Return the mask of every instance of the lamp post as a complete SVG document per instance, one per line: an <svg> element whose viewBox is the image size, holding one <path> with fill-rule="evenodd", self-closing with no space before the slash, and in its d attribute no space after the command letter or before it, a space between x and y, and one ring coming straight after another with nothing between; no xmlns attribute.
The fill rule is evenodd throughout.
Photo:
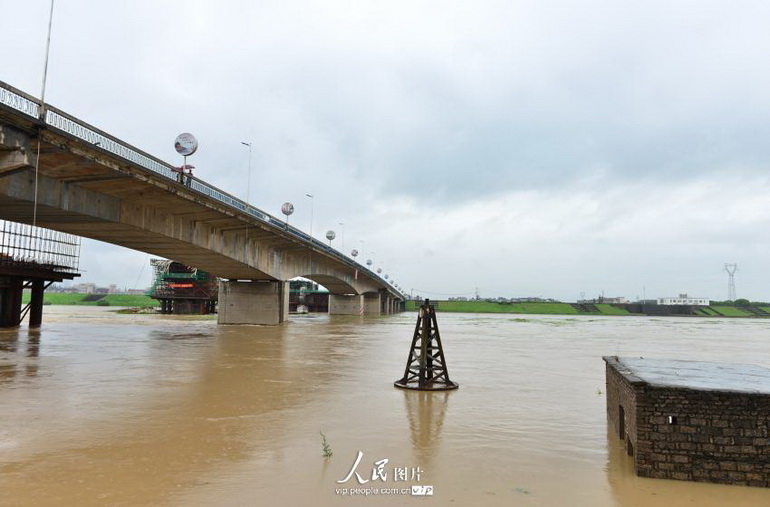
<svg viewBox="0 0 770 507"><path fill-rule="evenodd" d="M310 198L311 202L311 208L310 229L310 233L311 241L312 243L313 235L313 225L314 203L314 197L312 194L306 193L306 197Z"/></svg>
<svg viewBox="0 0 770 507"><path fill-rule="evenodd" d="M249 150L248 169L247 182L247 186L246 203L249 204L250 196L250 191L251 171L252 149L252 143L241 142L242 145L247 146Z"/></svg>
<svg viewBox="0 0 770 507"><path fill-rule="evenodd" d="M50 46L51 39L52 23L54 11L54 0L51 0L46 45L43 73L41 87L41 106L39 109L39 117L41 121L45 122L46 110L45 98ZM38 135L37 154L35 165L34 190L34 198L32 226L36 226L38 202L39 170L39 164L41 148L41 139Z"/></svg>
<svg viewBox="0 0 770 507"><path fill-rule="evenodd" d="M342 235L341 237L342 245L341 249L344 251L344 247L345 247L344 243L345 231L345 224L342 222L338 222L338 223L342 228Z"/></svg>
<svg viewBox="0 0 770 507"><path fill-rule="evenodd" d="M359 241L361 244L361 252L362 256L366 254L365 253L364 246L365 244L364 240L359 240Z"/></svg>
<svg viewBox="0 0 770 507"><path fill-rule="evenodd" d="M45 120L45 105L46 85L48 68L50 44L51 40L52 23L54 10L54 0L51 0L50 7L48 28L47 35L43 74L42 81L41 99L42 107L40 111L41 116L41 120Z"/></svg>

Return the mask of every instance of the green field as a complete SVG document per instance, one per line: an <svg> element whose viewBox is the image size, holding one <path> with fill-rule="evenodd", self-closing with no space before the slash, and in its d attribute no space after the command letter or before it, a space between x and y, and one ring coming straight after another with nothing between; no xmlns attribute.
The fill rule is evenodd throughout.
<svg viewBox="0 0 770 507"><path fill-rule="evenodd" d="M439 301L439 310L446 312L471 313L511 313L534 314L577 314L578 312L568 304L562 303L511 303L511 304L482 301ZM416 301L407 301L406 310L416 310L417 306Z"/></svg>
<svg viewBox="0 0 770 507"><path fill-rule="evenodd" d="M579 310L567 303L501 303L485 301L439 301L438 310L442 312L477 313L502 313L525 314L564 315L591 315L626 316L631 315L626 309L607 304L598 304L592 305L599 311L584 312ZM703 307L698 310L699 315L705 317L756 317L754 314L737 306L721 305L715 305L710 307ZM420 303L415 301L407 301L405 309L409 311L414 311ZM770 307L761 306L760 308L770 313Z"/></svg>
<svg viewBox="0 0 770 507"><path fill-rule="evenodd" d="M608 304L598 304L594 305L598 312L582 312L567 303L533 302L511 303L501 303L485 301L439 301L439 312L466 313L542 314L547 315L591 315L626 316L631 315L627 310ZM44 298L44 303L50 305L77 305L145 308L158 306L158 302L148 296L142 295L123 295L113 294L100 296L91 294L45 293ZM756 317L754 314L737 306L719 305L714 305L709 307L702 307L698 312L700 316L709 317ZM415 301L407 301L405 307L406 311L415 311L419 304ZM26 290L23 297L23 304L29 303L30 295ZM770 306L757 306L760 308L770 313Z"/></svg>
<svg viewBox="0 0 770 507"><path fill-rule="evenodd" d="M715 306L708 307L719 314L723 316L730 317L751 317L755 316L751 313L743 310L738 307L732 306L728 306L721 305Z"/></svg>
<svg viewBox="0 0 770 507"><path fill-rule="evenodd" d="M439 311L446 312L471 313L503 313L526 314L567 315L576 315L582 313L567 303L532 302L512 303L502 303L483 301L439 301ZM626 310L606 304L597 304L598 313L592 311L591 315L630 315ZM406 310L416 310L418 304L414 301L406 301Z"/></svg>
<svg viewBox="0 0 770 507"><path fill-rule="evenodd" d="M621 308L608 304L598 304L594 305L600 310L601 315L631 315L625 308Z"/></svg>
<svg viewBox="0 0 770 507"><path fill-rule="evenodd" d="M57 305L77 305L100 306L139 307L154 307L158 306L158 302L148 296L142 295L129 295L113 294L105 295L101 298L97 300L89 300L99 296L78 293L74 294L70 293L44 293L44 304ZM31 295L25 291L23 298L23 304L28 304Z"/></svg>

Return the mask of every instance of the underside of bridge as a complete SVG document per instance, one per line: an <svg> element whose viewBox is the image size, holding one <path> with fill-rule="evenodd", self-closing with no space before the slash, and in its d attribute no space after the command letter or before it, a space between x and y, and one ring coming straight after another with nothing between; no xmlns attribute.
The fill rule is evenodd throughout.
<svg viewBox="0 0 770 507"><path fill-rule="evenodd" d="M224 300L220 294L220 307L245 309L220 316L220 323L281 323L288 312L288 291L284 281L300 276L313 280L340 297L377 297L377 312L391 303L383 304L381 294L395 299L379 281L362 274L356 266L340 262L339 258L298 239L275 223L267 223L197 192L187 184L151 172L105 150L63 133L42 128L30 119L29 125L8 124L0 113L0 218L30 224L36 215L36 225L138 250L197 267L225 280ZM340 313L374 313L375 303L362 304L338 306ZM248 307L260 304L272 308L269 317L249 316Z"/></svg>

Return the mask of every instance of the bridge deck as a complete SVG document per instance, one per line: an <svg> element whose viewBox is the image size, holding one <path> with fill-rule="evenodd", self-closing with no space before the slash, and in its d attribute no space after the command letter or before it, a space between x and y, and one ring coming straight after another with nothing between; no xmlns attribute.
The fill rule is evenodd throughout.
<svg viewBox="0 0 770 507"><path fill-rule="evenodd" d="M399 299L404 297L392 284L338 251L298 229L196 178L191 178L184 184L178 182L171 166L53 107L46 106L45 123L39 119L41 104L35 99L0 81L0 138L0 180L0 204L3 218L24 223L31 223L34 180L33 166L38 136L41 140L37 221L39 225L147 252L198 267L224 278L279 280L305 275L337 293L359 293L382 290ZM26 164L2 164L2 154L24 149ZM9 135L23 139L15 144L8 140Z"/></svg>

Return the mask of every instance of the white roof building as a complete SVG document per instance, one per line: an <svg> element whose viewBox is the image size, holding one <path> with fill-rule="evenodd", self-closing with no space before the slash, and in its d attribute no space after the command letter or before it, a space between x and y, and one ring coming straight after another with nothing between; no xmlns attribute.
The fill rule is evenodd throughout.
<svg viewBox="0 0 770 507"><path fill-rule="evenodd" d="M710 306L710 299L708 298L689 297L687 294L679 294L679 297L670 297L658 298L658 305L679 305L702 306Z"/></svg>

